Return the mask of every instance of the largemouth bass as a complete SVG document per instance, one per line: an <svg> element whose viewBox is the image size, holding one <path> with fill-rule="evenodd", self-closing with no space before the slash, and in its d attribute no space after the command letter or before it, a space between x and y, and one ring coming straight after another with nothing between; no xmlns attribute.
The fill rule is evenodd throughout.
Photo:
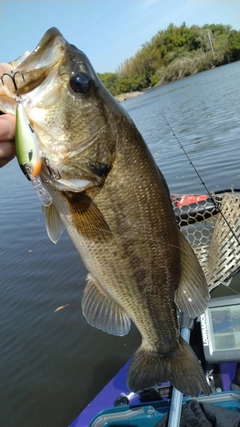
<svg viewBox="0 0 240 427"><path fill-rule="evenodd" d="M51 206L43 206L47 230L51 240L56 244L65 226L89 272L82 302L83 313L90 324L109 333L122 336L130 331L131 319L140 331L143 343L136 352L130 365L127 380L129 389L135 392L154 386L163 381L170 381L178 390L195 397L202 391L207 395L209 391L203 371L192 349L180 336L177 310L193 318L197 317L205 310L208 298L208 291L205 277L193 251L181 233L175 220L167 185L141 135L127 113L103 86L85 54L67 42L57 29L53 28L46 33L32 53L12 63L12 68L24 74L15 77L21 101L39 142L43 160L40 176L52 198ZM14 88L10 79L5 78L5 84L0 86L0 111L15 114L16 106Z"/></svg>

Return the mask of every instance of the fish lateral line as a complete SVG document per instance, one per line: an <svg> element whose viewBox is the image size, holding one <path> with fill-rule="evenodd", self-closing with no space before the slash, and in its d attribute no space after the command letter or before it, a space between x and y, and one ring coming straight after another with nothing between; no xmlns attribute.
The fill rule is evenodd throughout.
<svg viewBox="0 0 240 427"><path fill-rule="evenodd" d="M43 37L38 46L19 68L26 71L25 78L28 82L19 86L19 94L29 93L28 103L23 102L44 151L46 146L46 155L52 163L49 170L41 152L42 164L41 176L53 198L53 204L44 210L49 237L55 244L65 226L84 263L96 279L120 307L124 307L133 319L147 347L159 347L162 355L166 351L168 356L164 367L161 358L158 364L159 371L155 377L155 362L145 376L145 367L150 365L152 353L144 364L136 366L137 380L143 370L144 376L137 391L157 384L159 379L170 380L183 391L197 396L205 386L204 374L199 369L199 361L191 357L190 350L181 351L182 345L178 338L177 305L172 297L180 278L181 266L179 262L179 251L165 247L169 241L179 244L179 231L170 205L169 190L135 124L102 85L85 54L66 41L57 29L50 29ZM103 297L101 314L96 287L90 282L85 302L87 320L97 326L106 326L107 331L119 333L118 325L122 325L121 334L127 331L130 323L118 309L117 316ZM195 288L199 288L195 304L188 307L187 312L203 311L207 295L207 283L191 250L190 261L183 251L184 279L196 278L188 289L194 289L190 295L195 294ZM176 296L176 300L182 312L188 304L183 279L181 288ZM115 167L112 176L106 184L95 176L107 174L109 164ZM91 170L89 159L104 160L96 169ZM180 350L178 356L171 357L168 350L179 345ZM54 175L58 167L62 177L57 185ZM111 242L111 229L119 233L120 237ZM85 70L87 77L86 85L79 77ZM38 105L44 106L45 114L37 114ZM131 227L135 233L143 231L144 235L131 237ZM153 210L149 207L156 194L158 194ZM129 234L127 242L121 236L121 231ZM91 297L96 298L96 306L91 309ZM108 314L116 321L112 330ZM90 168L90 179L81 179ZM123 282L124 288L120 291L114 286ZM146 246L138 242L142 236L146 239ZM63 148L57 138L61 131ZM53 153L51 142L53 137L56 145ZM27 161L33 163L34 151L31 146L32 158ZM160 296L155 305L154 299L156 294ZM64 125L59 132L59 120ZM169 235L170 226L173 230L170 241ZM165 326L164 332L159 326L162 322ZM100 124L104 124L103 130L99 133ZM141 188L142 176L146 182ZM155 237L156 244L148 240ZM197 387L196 382L197 370L199 374ZM44 84L42 78L49 75ZM70 79L70 87L64 83ZM75 143L78 149L76 159ZM67 159L61 154L68 153ZM147 303L142 299L147 295ZM147 290L145 284L148 280Z"/></svg>

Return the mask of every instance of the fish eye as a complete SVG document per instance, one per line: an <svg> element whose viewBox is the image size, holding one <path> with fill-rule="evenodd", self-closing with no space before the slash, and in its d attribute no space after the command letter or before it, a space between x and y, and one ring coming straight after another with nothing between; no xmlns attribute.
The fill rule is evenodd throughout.
<svg viewBox="0 0 240 427"><path fill-rule="evenodd" d="M91 88L91 79L86 73L82 72L79 73L74 75L70 78L70 85L72 89L74 92L79 94L84 95L90 92Z"/></svg>

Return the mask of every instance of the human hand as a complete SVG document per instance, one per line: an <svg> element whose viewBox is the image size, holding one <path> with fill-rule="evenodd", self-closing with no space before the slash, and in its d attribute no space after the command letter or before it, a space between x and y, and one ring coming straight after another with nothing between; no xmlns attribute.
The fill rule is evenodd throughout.
<svg viewBox="0 0 240 427"><path fill-rule="evenodd" d="M0 115L0 167L2 167L15 157L15 146L14 142L15 128L15 116L8 114ZM5 72L9 72L11 69L11 65L2 63L0 66L0 76Z"/></svg>

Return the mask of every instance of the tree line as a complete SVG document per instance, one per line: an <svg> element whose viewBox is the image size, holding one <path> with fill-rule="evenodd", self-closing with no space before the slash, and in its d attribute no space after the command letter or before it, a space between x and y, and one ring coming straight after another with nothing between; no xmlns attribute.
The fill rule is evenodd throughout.
<svg viewBox="0 0 240 427"><path fill-rule="evenodd" d="M202 27L196 26L187 27L184 22L181 26L177 26L170 24L166 30L161 30L152 38L150 42L146 42L134 56L124 61L118 68L115 73L106 73L98 74L103 83L114 96L123 93L142 90L154 86L163 84L218 66L240 60L240 31L233 30L230 25L214 24L209 25L207 24Z"/></svg>

